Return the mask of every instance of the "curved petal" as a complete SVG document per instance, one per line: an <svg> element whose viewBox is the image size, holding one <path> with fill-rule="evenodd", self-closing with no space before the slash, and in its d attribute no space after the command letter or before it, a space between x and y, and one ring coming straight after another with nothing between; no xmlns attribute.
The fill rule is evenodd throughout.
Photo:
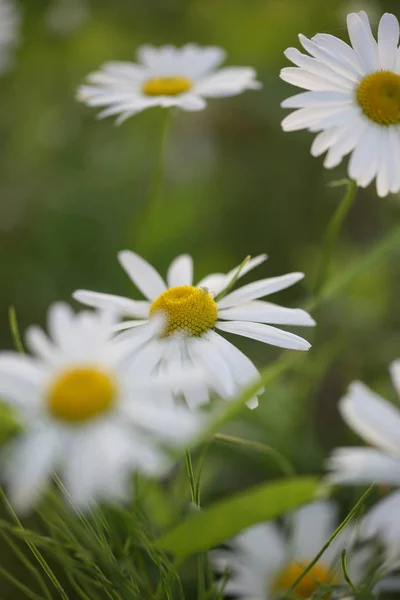
<svg viewBox="0 0 400 600"><path fill-rule="evenodd" d="M309 559L316 555L330 537L335 529L338 513L336 506L330 502L314 502L303 507L293 512L292 528L292 533L293 553L296 559Z"/></svg>
<svg viewBox="0 0 400 600"><path fill-rule="evenodd" d="M394 70L396 59L396 54L399 41L399 23L395 15L386 12L381 18L378 29L378 51L381 70Z"/></svg>
<svg viewBox="0 0 400 600"><path fill-rule="evenodd" d="M307 312L301 309L292 309L279 306L265 301L256 300L250 302L229 308L219 310L218 315L220 319L250 321L268 324L311 326L316 324L314 320Z"/></svg>
<svg viewBox="0 0 400 600"><path fill-rule="evenodd" d="M390 372L394 388L395 388L400 398L400 359L396 359L398 360L393 361L390 366Z"/></svg>
<svg viewBox="0 0 400 600"><path fill-rule="evenodd" d="M147 318L151 304L145 301L135 301L129 298L111 294L95 292L86 290L77 290L72 295L74 299L88 306L95 308L109 310L116 313L121 316L128 317Z"/></svg>
<svg viewBox="0 0 400 600"><path fill-rule="evenodd" d="M368 442L376 446L385 452L392 453L400 457L400 411L396 407L373 392L366 386L360 382L355 382L350 385L347 393L341 400L339 406L340 413L349 426Z"/></svg>
<svg viewBox="0 0 400 600"><path fill-rule="evenodd" d="M400 482L400 459L386 455L374 449L368 448L364 448L344 447L335 449L326 463L327 469L332 472L328 475L328 480L332 483L338 483L347 485L368 484L375 482L379 484L398 485Z"/></svg>
<svg viewBox="0 0 400 600"><path fill-rule="evenodd" d="M365 75L380 70L380 66L378 56L378 49L377 44L372 34L368 18L365 12L361 11L360 13L350 13L347 17L347 24L349 36L353 47L360 61L365 68Z"/></svg>
<svg viewBox="0 0 400 600"><path fill-rule="evenodd" d="M154 267L134 252L127 250L118 253L118 258L121 265L132 281L141 292L151 301L152 301L167 289L164 281Z"/></svg>
<svg viewBox="0 0 400 600"><path fill-rule="evenodd" d="M183 254L174 259L171 264L168 270L167 277L167 281L168 287L182 286L187 285L193 285L193 262L192 257L186 254Z"/></svg>
<svg viewBox="0 0 400 600"><path fill-rule="evenodd" d="M224 322L218 321L215 325L218 329L260 341L272 345L284 348L304 351L308 350L311 346L306 340L294 334L264 324L241 321L234 321Z"/></svg>
<svg viewBox="0 0 400 600"><path fill-rule="evenodd" d="M262 85L256 79L256 73L254 69L250 67L228 67L219 70L201 80L195 85L194 90L197 94L207 97L224 97L236 95L248 89L259 89Z"/></svg>
<svg viewBox="0 0 400 600"><path fill-rule="evenodd" d="M223 299L218 302L218 309L228 308L278 292L291 286L303 279L304 275L303 273L291 273L282 276L264 279L246 285L226 295Z"/></svg>

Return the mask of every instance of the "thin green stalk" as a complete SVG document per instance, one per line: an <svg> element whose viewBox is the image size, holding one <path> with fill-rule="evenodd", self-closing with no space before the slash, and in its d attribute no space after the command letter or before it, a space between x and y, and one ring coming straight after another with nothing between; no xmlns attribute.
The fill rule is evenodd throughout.
<svg viewBox="0 0 400 600"><path fill-rule="evenodd" d="M9 310L9 324L14 344L17 351L23 354L25 353L24 349L19 330L18 322L15 307L10 305Z"/></svg>
<svg viewBox="0 0 400 600"><path fill-rule="evenodd" d="M218 442L245 448L271 457L285 476L292 477L295 475L295 471L288 459L278 452L278 451L271 447L261 443L248 440L234 436L217 433L214 435L214 439Z"/></svg>
<svg viewBox="0 0 400 600"><path fill-rule="evenodd" d="M35 593L22 583L11 575L7 570L0 566L0 575L1 575L16 587L24 593L26 597L32 600L43 600L42 597Z"/></svg>
<svg viewBox="0 0 400 600"><path fill-rule="evenodd" d="M348 573L347 565L347 561L346 550L344 549L341 554L341 564L343 575L345 580L348 584L352 591L355 597L357 596L357 590L352 581Z"/></svg>
<svg viewBox="0 0 400 600"><path fill-rule="evenodd" d="M205 554L201 554L197 557L198 573L198 600L204 600L206 593L206 561L207 559ZM197 495L197 489L192 460L190 452L187 451L185 454L185 459L192 502L198 508L200 508Z"/></svg>
<svg viewBox="0 0 400 600"><path fill-rule="evenodd" d="M317 275L314 291L314 296L317 297L325 284L328 274L334 245L339 233L343 222L351 207L357 191L357 185L354 181L350 180L346 182L347 187L345 195L337 207L330 220L324 238L321 263Z"/></svg>
<svg viewBox="0 0 400 600"><path fill-rule="evenodd" d="M60 595L64 600L68 600L68 596L48 564L40 552L34 544L27 539L25 539L25 542L48 577ZM4 493L0 488L0 494L7 509L9 513L21 531L21 532L25 531L19 519Z"/></svg>
<svg viewBox="0 0 400 600"><path fill-rule="evenodd" d="M215 298L215 302L219 302L232 288L235 284L241 272L251 258L249 254L239 266L237 270L230 281L229 281L227 285Z"/></svg>
<svg viewBox="0 0 400 600"><path fill-rule="evenodd" d="M288 591L289 596L293 593L300 582L310 571L330 545L335 538L341 533L357 513L367 498L371 494L376 484L372 484L368 489L361 497L353 508L324 545L323 547L314 558L308 565L304 570L296 579Z"/></svg>
<svg viewBox="0 0 400 600"><path fill-rule="evenodd" d="M8 544L15 554L24 565L37 580L41 588L44 595L47 599L52 600L52 597L39 571L34 566L24 553L18 546L10 537L6 532L2 531L1 533Z"/></svg>

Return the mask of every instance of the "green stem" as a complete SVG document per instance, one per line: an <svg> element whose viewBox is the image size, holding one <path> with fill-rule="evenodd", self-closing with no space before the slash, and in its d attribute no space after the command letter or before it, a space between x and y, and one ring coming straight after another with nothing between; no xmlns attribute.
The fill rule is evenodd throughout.
<svg viewBox="0 0 400 600"><path fill-rule="evenodd" d="M143 212L140 217L140 228L136 230L135 248L145 254L148 247L148 240L153 224L157 218L159 211L163 204L163 197L165 162L165 154L167 142L170 119L170 109L162 109L162 120L160 134L150 189L150 192L148 200L143 208Z"/></svg>
<svg viewBox="0 0 400 600"><path fill-rule="evenodd" d="M9 310L9 323L12 336L15 347L20 354L24 354L24 349L19 330L18 322L15 307L10 305Z"/></svg>
<svg viewBox="0 0 400 600"><path fill-rule="evenodd" d="M347 559L346 550L344 549L341 554L341 563L342 571L344 578L348 584L352 591L354 595L354 597L357 597L357 590L350 578L347 567Z"/></svg>
<svg viewBox="0 0 400 600"><path fill-rule="evenodd" d="M164 177L165 155L170 119L170 113L169 109L163 109L162 122L160 141L156 163L153 178L153 187L149 202L151 214L154 214L158 209L162 202Z"/></svg>
<svg viewBox="0 0 400 600"><path fill-rule="evenodd" d="M318 296L325 284L328 275L332 254L333 248L343 222L351 207L357 191L357 185L354 181L350 180L347 183L346 193L333 214L327 228L324 239L321 263L317 275L314 291L314 296Z"/></svg>
<svg viewBox="0 0 400 600"><path fill-rule="evenodd" d="M341 533L356 514L363 504L364 502L374 489L375 485L376 484L372 484L365 493L364 493L350 512L334 532L322 548L315 557L308 565L304 570L296 579L288 591L289 596L294 593L296 588L300 582L310 571L314 565L318 562L320 558L330 545L335 538Z"/></svg>
<svg viewBox="0 0 400 600"><path fill-rule="evenodd" d="M206 592L206 572L207 554L199 554L197 558L198 572L198 600L204 600ZM199 500L191 455L188 450L185 455L186 467L187 471L192 502L198 508L200 508Z"/></svg>
<svg viewBox="0 0 400 600"><path fill-rule="evenodd" d="M285 476L292 477L295 475L295 470L289 461L275 449L271 447L258 442L255 442L234 436L217 433L214 435L214 439L219 442L249 449L268 456L272 458Z"/></svg>

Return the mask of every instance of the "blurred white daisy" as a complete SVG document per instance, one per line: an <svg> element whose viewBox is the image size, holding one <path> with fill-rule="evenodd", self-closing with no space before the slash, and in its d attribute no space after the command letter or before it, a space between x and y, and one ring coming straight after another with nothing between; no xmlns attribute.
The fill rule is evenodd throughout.
<svg viewBox="0 0 400 600"><path fill-rule="evenodd" d="M328 151L323 165L328 169L337 166L347 154L351 153L347 174L361 187L366 187L376 178L377 194L382 197L400 190L400 84L399 22L395 16L387 13L382 16L378 29L378 42L373 37L367 14L362 12L348 14L347 25L352 47L331 34L317 34L311 40L299 34L300 43L311 57L294 48L287 49L284 55L297 66L282 69L280 78L307 91L288 98L282 103L282 107L298 109L283 120L282 126L285 131L305 129L318 134L314 140L311 149L312 156L318 156Z"/></svg>
<svg viewBox="0 0 400 600"><path fill-rule="evenodd" d="M221 574L221 585L225 580L224 591L226 596L238 597L242 600L270 600L284 598L303 571L328 540L338 524L336 507L328 502L317 502L304 506L294 513L291 523L291 535L277 524L273 522L266 522L249 528L227 543L227 550L216 550L211 553L211 561L217 572ZM294 588L293 593L296 598L311 598L321 586L337 586L343 583L340 571L340 551L352 548L354 537L351 529L345 529L330 545L320 559ZM361 582L365 558L365 553L353 553L349 558L349 570L354 583Z"/></svg>
<svg viewBox="0 0 400 600"><path fill-rule="evenodd" d="M223 97L236 95L248 89L258 89L262 86L256 79L255 69L248 67L228 67L217 69L226 56L224 50L217 47L200 47L194 44L188 44L179 49L170 45L158 47L147 45L140 47L137 52L138 64L127 62L109 62L104 64L100 70L88 76L88 85L83 85L78 88L78 99L93 107L107 107L99 114L100 118L119 114L117 124L144 109L157 106L168 107L176 106L184 110L193 111L204 109L206 105L205 97Z"/></svg>
<svg viewBox="0 0 400 600"><path fill-rule="evenodd" d="M14 1L12 0L0 0L0 70L1 72L5 70L10 66L12 50L18 42L19 34L20 14Z"/></svg>
<svg viewBox="0 0 400 600"><path fill-rule="evenodd" d="M31 327L26 334L26 343L32 352L32 356L6 352L0 353L0 396L14 406L24 426L24 432L8 445L3 475L11 502L18 511L27 511L38 501L54 470L60 475L73 503L84 508L95 500L123 500L130 496L131 486L130 474L134 471L153 476L160 475L168 468L169 462L165 447L184 444L199 432L202 420L199 414L182 407L154 404L156 395L176 384L182 378L183 385L198 385L197 374L192 372L174 373L156 378L129 368L126 362L127 344L117 340L110 340L111 322L107 315L83 311L75 315L67 305L57 304L50 307L48 319L50 338L39 327ZM148 327L134 340L139 349L154 332ZM156 328L160 325L155 321L151 325Z"/></svg>
<svg viewBox="0 0 400 600"><path fill-rule="evenodd" d="M400 485L400 409L373 392L361 382L355 382L350 385L348 392L340 401L339 408L342 416L348 425L368 443L373 447L369 448L355 447L338 448L334 450L326 465L331 472L329 478L333 483L353 484L378 482L391 485ZM400 397L400 359L391 364L390 369L394 386Z"/></svg>
<svg viewBox="0 0 400 600"><path fill-rule="evenodd" d="M216 331L228 332L284 348L306 351L311 345L299 336L279 329L270 325L290 325L311 326L315 323L308 313L300 309L289 309L258 299L290 287L304 277L303 273L294 273L256 281L223 295L236 277L241 277L266 260L266 255L261 255L248 261L241 270L237 267L226 274L216 273L209 275L193 286L193 262L189 255L178 256L171 264L168 270L166 283L156 270L137 254L127 250L119 253L119 261L131 280L147 299L143 301L91 291L79 290L73 294L75 299L90 306L116 311L122 316L135 319L120 324L118 330L136 328L128 334L134 343L137 327L147 323L152 315L160 312L165 315L166 325L161 336L154 336L147 348L135 357L134 364L151 372L166 365L197 365L205 369L213 381L214 390L223 398L235 397L239 390L258 378L259 373L248 357ZM210 393L204 385L195 390L181 390L189 405L193 407L208 402ZM258 405L255 398L250 403L251 408Z"/></svg>

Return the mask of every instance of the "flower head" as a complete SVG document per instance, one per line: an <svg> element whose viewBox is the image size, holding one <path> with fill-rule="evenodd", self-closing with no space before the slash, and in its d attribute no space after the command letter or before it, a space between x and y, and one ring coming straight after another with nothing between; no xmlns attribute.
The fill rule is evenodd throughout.
<svg viewBox="0 0 400 600"><path fill-rule="evenodd" d="M342 582L340 574L340 565L337 560L340 556L340 551L351 545L353 538L351 530L347 529L333 541L319 560L303 578L296 584L297 579L333 533L336 521L336 509L333 504L326 502L317 502L305 506L293 513L291 540L275 522L268 522L257 525L243 532L229 542L227 550L216 550L212 552L211 559L218 573L229 573L224 591L227 595L244 600L270 600L282 598L294 586L292 593L299 599L314 597L314 593L322 586L338 585ZM362 571L364 557L354 555L350 565L353 579L358 580ZM221 582L226 579L223 575Z"/></svg>
<svg viewBox="0 0 400 600"><path fill-rule="evenodd" d="M262 85L255 80L256 74L252 67L229 67L216 69L225 58L225 52L219 47L200 47L194 44L188 44L180 48L169 46L154 47L148 45L140 47L137 52L138 64L127 62L107 62L98 71L89 75L88 84L79 86L77 98L90 106L107 107L99 114L99 118L118 114L118 123L147 108L158 106L167 107L175 106L187 111L196 111L206 108L206 97L223 97L236 95L248 89L259 89Z"/></svg>
<svg viewBox="0 0 400 600"><path fill-rule="evenodd" d="M347 484L371 483L375 482L396 485L400 485L400 411L395 406L372 391L361 382L355 382L350 385L347 393L340 401L339 408L342 416L348 425L369 444L372 448L351 447L335 449L326 465L331 472L329 476L330 481ZM400 396L400 359L391 364L391 374L395 388Z"/></svg>
<svg viewBox="0 0 400 600"><path fill-rule="evenodd" d="M312 156L318 156L327 151L324 166L329 169L337 166L347 154L351 154L348 166L348 175L361 187L367 187L375 178L379 197L400 191L400 171L398 167L400 160L400 75L399 24L395 15L385 13L379 22L377 42L373 37L367 14L362 12L348 14L347 25L352 47L331 34L317 34L311 40L299 34L300 42L309 55L303 54L294 48L287 49L285 54L296 66L282 69L280 78L307 91L288 98L282 103L282 107L297 109L283 120L282 126L285 131L305 129L318 134L314 140L311 149Z"/></svg>
<svg viewBox="0 0 400 600"><path fill-rule="evenodd" d="M18 39L18 31L20 20L20 16L16 6L13 0L0 0L0 71L6 70L9 66L10 62L10 52L16 44Z"/></svg>
<svg viewBox="0 0 400 600"><path fill-rule="evenodd" d="M126 361L127 351L132 352L132 347L121 340L111 340L111 321L107 314L82 312L75 315L67 305L57 304L50 307L48 322L50 338L38 327L29 328L25 341L32 352L31 356L8 352L0 353L0 396L15 407L24 426L24 432L9 444L4 475L11 501L19 511L26 511L38 501L53 471L59 474L73 502L84 508L96 499L121 500L129 497L131 485L130 476L133 471L153 476L162 474L170 465L165 448L186 443L198 433L202 422L200 416L173 404L160 406L157 400L159 393L169 394L173 387L180 384L196 388L199 383L198 373L177 371L153 376L147 372L138 371ZM140 349L161 325L154 320L150 327L142 330L140 335L135 338L136 349Z"/></svg>
<svg viewBox="0 0 400 600"><path fill-rule="evenodd" d="M237 267L226 274L218 273L212 274L193 285L193 260L187 255L178 256L169 267L166 283L156 270L139 256L131 251L124 251L119 254L120 263L138 289L143 293L147 300L141 301L102 293L80 290L74 292L74 298L90 306L117 311L120 315L134 319L122 323L118 328L128 330L126 334L134 341L136 333L140 335L141 325L146 324L151 316L157 313L163 314L166 320L161 336L153 336L146 353L142 352L134 358L134 364L141 364L141 368L152 370L174 365L201 365L209 374L213 381L214 390L222 397L232 397L243 387L255 380L259 375L255 365L240 351L215 330L236 334L276 346L298 350L309 350L310 344L300 337L272 326L280 324L310 326L315 324L309 314L300 309L289 309L258 299L289 287L304 277L300 272L256 281L223 295L235 278L240 278L265 260L267 256L261 255L248 261L243 268ZM197 391L182 390L189 405L194 406L207 402L209 398L208 390L201 385ZM253 398L252 407L258 403Z"/></svg>

